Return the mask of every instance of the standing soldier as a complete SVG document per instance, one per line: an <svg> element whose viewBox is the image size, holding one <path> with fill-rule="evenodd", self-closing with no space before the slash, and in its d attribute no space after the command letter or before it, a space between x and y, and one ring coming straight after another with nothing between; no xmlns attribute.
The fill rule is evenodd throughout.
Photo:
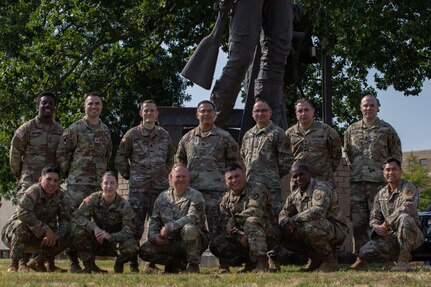
<svg viewBox="0 0 431 287"><path fill-rule="evenodd" d="M271 121L272 111L268 103L262 100L257 100L253 107L252 115L256 125L248 131L244 136L241 148L241 156L244 162L247 172L247 177L249 182L254 182L263 184L268 192L275 218L277 218L284 202L282 198L281 185L281 178L289 173L293 159L290 146L283 130ZM275 249L268 252L270 259L269 268L274 271L279 271L280 267L278 259L278 246Z"/></svg>
<svg viewBox="0 0 431 287"><path fill-rule="evenodd" d="M402 159L401 143L398 135L391 125L381 120L377 117L378 107L378 101L373 95L367 95L362 98L360 108L363 116L362 120L350 125L344 135L344 148L348 165L351 171L350 183L351 189L351 220L353 224L354 254L357 256L361 247L368 241L369 227L369 218L373 205L374 198L381 187L385 185L385 179L383 175L382 169L384 161L391 156L401 161ZM350 267L356 269L367 268L366 263L361 261L357 257L357 261Z"/></svg>
<svg viewBox="0 0 431 287"><path fill-rule="evenodd" d="M143 120L141 124L129 130L123 137L115 157L115 164L116 168L124 178L129 180L129 189L128 200L135 214L136 231L135 238L138 244L144 232L145 221L146 217L151 215L154 203L160 193L169 187L168 177L169 171L173 164L174 150L171 140L167 131L160 127L155 125L159 112L155 102L151 100L147 100L142 103L140 114ZM131 262L130 269L134 272L139 272L137 258L135 257ZM156 266L151 265L147 265L148 270Z"/></svg>
<svg viewBox="0 0 431 287"><path fill-rule="evenodd" d="M315 110L312 104L306 99L300 99L295 104L295 112L298 123L287 130L286 134L289 139L294 159L294 164L301 163L307 165L310 171L312 177L319 180L328 182L335 189L335 185L334 174L341 160L341 143L339 135L333 128L326 124L314 120L314 114ZM296 188L293 185L292 189Z"/></svg>
<svg viewBox="0 0 431 287"><path fill-rule="evenodd" d="M95 255L117 257L114 266L114 273L123 273L124 263L128 262L132 257L136 256L136 242L134 238L135 231L134 216L133 212L127 200L117 193L118 183L117 176L112 172L107 172L103 175L101 186L102 191L96 192L85 198L79 207L73 220L73 224L74 244L78 250L79 255L85 266L83 273L106 273L107 271L100 269L95 263ZM119 255L116 254L118 249Z"/></svg>
<svg viewBox="0 0 431 287"><path fill-rule="evenodd" d="M54 94L45 90L37 96L38 114L36 117L25 123L17 129L11 141L10 158L10 165L12 172L18 180L19 189L16 195L17 203L23 197L24 193L29 187L38 182L42 169L47 166L54 166L57 164L56 155L56 151L63 129L60 124L54 120L56 98ZM25 254L19 264L19 270L22 271L28 270L26 264L29 258L29 254ZM54 265L54 258L50 258L48 262L48 271L55 271L60 269Z"/></svg>
<svg viewBox="0 0 431 287"><path fill-rule="evenodd" d="M61 137L57 152L58 161L61 166L62 170L67 177L67 190L65 194L65 203L67 212L69 216L78 208L84 198L97 191L103 175L106 170L108 161L111 155L112 145L110 132L107 126L100 120L100 116L102 109L102 100L100 95L95 92L90 92L85 95L85 102L84 104L85 114L84 118L74 123L64 131ZM78 272L82 271L75 251L68 252L70 258L71 268L71 272Z"/></svg>
<svg viewBox="0 0 431 287"><path fill-rule="evenodd" d="M190 185L201 192L205 199L207 208L206 211L208 224L212 238L219 232L220 203L226 188L224 181L224 170L230 162L239 162L239 150L238 145L230 134L214 125L215 116L216 116L214 103L204 100L199 103L197 107L197 117L199 121L199 126L190 131L182 137L178 145L176 156L176 162L181 163L187 166L191 174L191 180Z"/></svg>
<svg viewBox="0 0 431 287"><path fill-rule="evenodd" d="M169 180L171 185L168 189L160 194L155 203L153 212L149 222L148 239L140 248L140 256L143 260L165 265L165 273L176 273L185 269L189 273L195 273L199 272L199 264L201 259L201 255L207 247L209 242L209 236L208 231L205 225L205 201L201 193L193 188L189 187L190 178L190 174L185 166L181 164L175 164L169 176Z"/></svg>

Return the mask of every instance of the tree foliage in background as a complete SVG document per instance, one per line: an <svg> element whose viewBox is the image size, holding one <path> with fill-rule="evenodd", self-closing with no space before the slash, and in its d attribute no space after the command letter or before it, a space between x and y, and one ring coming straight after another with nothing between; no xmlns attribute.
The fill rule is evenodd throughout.
<svg viewBox="0 0 431 287"><path fill-rule="evenodd" d="M420 192L420 199L419 210L425 210L431 203L431 182L430 171L427 166L422 166L419 159L411 153L406 160L408 164L407 166L403 168L403 178L407 180L415 185L419 188Z"/></svg>
<svg viewBox="0 0 431 287"><path fill-rule="evenodd" d="M0 77L0 160L4 163L0 168L0 191L5 194L12 188L14 180L9 170L8 157L9 143L15 129L24 122L35 116L34 98L41 90L52 90L59 95L57 119L65 127L82 116L83 94L94 89L100 91L104 98L103 120L111 127L115 147L123 132L140 121L137 112L140 100L153 99L161 105L170 105L174 102L183 103L190 97L184 92L188 83L178 75L196 45L211 30L217 13L212 9L214 0L127 1L121 0L77 1L73 0L38 0L34 1L4 0L0 10ZM333 110L336 122L346 125L359 118L359 100L365 91L374 91L367 83L368 70L372 68L379 72L375 75L378 88L385 89L390 86L409 95L417 95L425 79L430 77L430 32L431 8L427 1L420 0L402 1L336 1L324 0L320 1L300 0L307 12L308 25L306 30L311 40L298 51L302 55L306 55L311 44L321 47L321 39L326 39L328 54L333 58ZM314 99L317 108L321 101L321 68L319 63L307 64L302 63L287 68L288 73L297 73L297 80L286 84L288 118L293 119L292 110L293 102L303 96Z"/></svg>

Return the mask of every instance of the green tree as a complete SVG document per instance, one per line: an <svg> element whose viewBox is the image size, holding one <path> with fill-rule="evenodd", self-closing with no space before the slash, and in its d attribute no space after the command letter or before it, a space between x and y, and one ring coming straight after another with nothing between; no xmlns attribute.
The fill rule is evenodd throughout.
<svg viewBox="0 0 431 287"><path fill-rule="evenodd" d="M115 147L123 132L140 121L137 115L139 102L145 99L154 99L161 105L170 105L174 102L183 103L191 97L184 92L189 83L178 76L187 58L202 38L207 35L214 24L216 13L212 8L214 0L127 1L119 0L78 1L74 0L55 0L18 1L4 0L0 10L0 77L0 160L4 163L0 168L0 192L7 193L12 188L14 180L7 164L10 139L18 126L35 115L34 98L41 90L51 90L59 94L57 118L63 126L67 126L82 116L82 97L85 92L96 89L103 94L105 102L103 119L112 128ZM299 0L307 12L308 24L305 28L309 41L297 52L308 53L307 47L312 44L320 47L324 38L327 44L327 53L333 58L333 109L336 122L343 128L359 118L359 100L365 91L374 91L367 83L368 70L372 68L377 70L376 80L378 88L385 89L390 86L409 95L418 95L425 79L430 78L431 8L428 1L419 0L403 1L328 1ZM304 96L315 100L316 105L321 104L321 68L319 63L303 64L289 67L297 72L297 79L286 86L287 106L290 112L297 98ZM227 36L224 45L226 50Z"/></svg>
<svg viewBox="0 0 431 287"><path fill-rule="evenodd" d="M409 181L414 184L419 188L420 192L420 199L419 210L425 210L431 203L431 177L429 176L430 172L429 168L422 166L418 158L412 154L407 157L406 161L409 162L407 166L403 168L403 178Z"/></svg>

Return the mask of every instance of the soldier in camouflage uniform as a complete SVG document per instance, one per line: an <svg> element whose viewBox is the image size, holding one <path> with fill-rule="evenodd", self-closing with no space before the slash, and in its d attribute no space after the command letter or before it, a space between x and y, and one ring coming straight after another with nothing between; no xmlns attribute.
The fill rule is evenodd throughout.
<svg viewBox="0 0 431 287"><path fill-rule="evenodd" d="M210 237L205 224L205 201L201 193L189 186L190 178L190 174L185 166L181 164L175 164L169 176L171 187L160 194L155 203L152 215L149 222L148 239L140 248L139 255L145 261L153 262L159 264L165 265L165 272L170 273L176 273L184 268L186 262L186 272L194 273L199 271L199 265L202 253L204 252L208 245Z"/></svg>
<svg viewBox="0 0 431 287"><path fill-rule="evenodd" d="M298 122L297 124L291 127L286 131L286 135L290 142L292 151L294 158L294 164L299 163L307 165L310 171L312 177L318 180L327 182L335 189L335 185L334 174L341 160L341 143L339 135L333 128L326 124L313 119L315 110L312 104L307 99L300 99L295 104L295 112ZM292 190L296 187L292 186Z"/></svg>
<svg viewBox="0 0 431 287"><path fill-rule="evenodd" d="M371 240L362 247L359 252L359 257L361 261L383 261L388 263L386 267L392 266L391 271L410 271L409 263L411 259L411 251L422 245L424 239L417 211L419 200L419 192L413 184L401 179L402 171L400 161L394 158L390 158L385 161L383 170L383 174L388 183L386 186L379 191L375 198L373 208L370 217L370 225L373 230ZM393 266L395 260L397 264Z"/></svg>
<svg viewBox="0 0 431 287"><path fill-rule="evenodd" d="M111 155L112 147L110 132L108 128L99 118L102 110L102 102L101 97L98 93L90 92L85 95L85 102L84 104L85 114L84 118L74 123L63 132L57 151L57 158L63 172L67 177L67 189L65 195L65 202L68 215L72 216L73 212L78 208L84 198L92 193L97 191L103 174L106 173L107 163ZM76 252L69 252L72 273L82 271L77 258Z"/></svg>
<svg viewBox="0 0 431 287"><path fill-rule="evenodd" d="M135 238L138 244L141 239L144 232L145 221L147 214L151 215L154 203L160 193L169 187L168 176L169 171L173 164L173 159L175 151L168 133L165 129L155 125L159 113L155 102L151 100L147 100L142 103L140 114L143 120L141 124L129 130L123 137L119 146L115 159L115 164L116 168L124 178L129 180L129 189L128 200L135 214L136 231ZM130 264L132 272L138 272L138 262L136 257ZM147 269L154 268L154 265L147 265Z"/></svg>
<svg viewBox="0 0 431 287"><path fill-rule="evenodd" d="M354 254L357 255L360 249L369 239L369 217L372 209L374 198L377 193L385 184L385 180L382 173L383 162L389 157L394 157L401 161L402 157L401 142L396 132L392 126L377 117L378 107L378 101L373 95L367 95L362 98L360 108L363 116L362 120L350 125L344 135L344 148L348 165L351 171L350 183L351 189L351 211L350 216L353 224ZM357 257L357 261L350 267L354 269L366 268Z"/></svg>
<svg viewBox="0 0 431 287"><path fill-rule="evenodd" d="M106 273L95 264L95 256L113 256L117 257L115 262L114 269L114 273L123 273L124 264L136 255L137 247L134 237L135 232L134 213L127 200L117 193L118 183L116 174L112 172L107 172L103 175L101 186L102 191L96 192L85 198L77 211L72 223L74 238L74 244L85 267L83 273Z"/></svg>
<svg viewBox="0 0 431 287"><path fill-rule="evenodd" d="M2 229L2 240L6 246L10 247L11 264L7 272L14 272L18 271L18 263L24 254L24 250L29 248L38 252L38 256L30 261L28 264L31 268L37 271L47 271L44 265L45 260L49 257L53 257L69 246L70 242L65 238L68 221L65 211L63 198L65 193L60 189L60 177L59 170L54 167L44 167L41 172L41 176L38 183L33 185L25 191L18 204L17 210ZM53 229L51 223L58 222L57 228Z"/></svg>
<svg viewBox="0 0 431 287"><path fill-rule="evenodd" d="M312 178L307 166L302 164L294 164L291 171L292 176L292 180L297 188L289 195L283 208L279 216L279 221L282 234L281 237L281 244L287 249L308 257L310 262L301 270L307 272L316 270L326 272L335 271L337 267L336 254L337 249L343 242L348 232L348 228L345 220L338 205L338 200L336 192L325 182L321 182Z"/></svg>
<svg viewBox="0 0 431 287"><path fill-rule="evenodd" d="M37 96L38 111L38 115L18 128L12 138L10 152L10 165L12 172L17 179L19 188L15 198L18 203L27 189L34 184L38 182L42 169L47 166L53 166L57 164L56 155L56 151L63 129L60 124L54 120L56 98L54 94L45 90ZM20 271L27 269L26 264L28 261L30 254L25 254L20 262L19 267ZM50 258L48 269L53 272L59 268L54 265L54 258ZM58 225L54 221L53 226Z"/></svg>
<svg viewBox="0 0 431 287"><path fill-rule="evenodd" d="M272 211L270 195L263 185L256 182L246 181L246 177L243 170L239 165L234 163L227 167L225 174L225 180L228 190L225 194L220 205L221 215L221 226L223 230L223 234L217 236L211 241L210 248L211 252L219 259L220 265L219 273L229 273L229 266L238 266L245 262L246 264L243 271L251 271L260 272L269 270L267 251L276 245L279 237L279 233L277 220Z"/></svg>
<svg viewBox="0 0 431 287"><path fill-rule="evenodd" d="M224 170L229 163L234 162L239 162L239 149L238 145L230 134L214 125L215 115L216 115L214 105L209 101L201 101L197 107L197 117L199 121L199 126L195 128L182 137L178 145L176 156L176 162L181 163L187 166L191 174L191 180L190 185L201 192L205 199L207 208L206 212L209 229L212 237L219 233L219 220L220 212L219 205L226 189L224 181Z"/></svg>
<svg viewBox="0 0 431 287"><path fill-rule="evenodd" d="M283 130L271 121L272 111L269 105L264 100L257 100L254 105L252 114L253 118L256 122L256 125L245 133L243 140L240 153L247 171L248 182L254 182L263 184L268 191L271 202L274 215L277 218L284 202L282 198L281 185L281 178L289 173L293 159L289 142ZM270 260L270 270L279 271L280 267L278 261L278 248L269 252Z"/></svg>

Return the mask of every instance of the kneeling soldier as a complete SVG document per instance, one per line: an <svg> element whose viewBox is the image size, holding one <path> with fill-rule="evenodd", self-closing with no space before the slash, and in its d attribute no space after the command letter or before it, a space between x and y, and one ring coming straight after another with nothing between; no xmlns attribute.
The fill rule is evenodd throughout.
<svg viewBox="0 0 431 287"><path fill-rule="evenodd" d="M159 195L154 205L153 212L149 222L148 239L140 248L139 255L145 261L165 265L165 273L175 273L184 270L189 273L198 273L201 255L206 249L208 245L210 236L205 224L206 220L205 213L205 201L202 194L189 186L190 178L190 173L184 165L180 164L175 164L169 176L171 187Z"/></svg>
<svg viewBox="0 0 431 287"><path fill-rule="evenodd" d="M288 197L282 210L279 216L279 221L282 234L281 243L288 250L307 256L309 259L308 264L301 270L306 272L316 270L326 272L336 271L337 266L336 255L337 247L342 244L348 232L348 227L338 205L337 193L326 183L317 181L311 177L308 167L302 164L297 164L292 167L291 171L293 186L297 187Z"/></svg>
<svg viewBox="0 0 431 287"><path fill-rule="evenodd" d="M114 266L114 273L123 273L124 263L128 262L132 257L136 255L136 242L134 238L135 229L134 214L127 200L116 192L118 187L117 176L112 172L106 172L103 176L101 185L102 191L93 193L84 199L76 213L76 217L73 222L74 244L78 252L80 258L84 264L84 273L105 273L106 271L99 268L95 263L95 255L117 257Z"/></svg>
<svg viewBox="0 0 431 287"><path fill-rule="evenodd" d="M271 200L268 196L268 193L264 186L258 183L246 183L246 177L240 165L233 163L226 168L225 176L225 180L228 190L225 194L220 205L221 212L221 225L223 230L223 234L217 236L211 241L210 248L211 252L219 259L220 265L219 273L229 273L229 266L238 266L245 262L246 264L242 271L249 271L260 272L269 271L267 252L277 244L277 240L279 236L279 231L276 218L273 214L271 206Z"/></svg>

